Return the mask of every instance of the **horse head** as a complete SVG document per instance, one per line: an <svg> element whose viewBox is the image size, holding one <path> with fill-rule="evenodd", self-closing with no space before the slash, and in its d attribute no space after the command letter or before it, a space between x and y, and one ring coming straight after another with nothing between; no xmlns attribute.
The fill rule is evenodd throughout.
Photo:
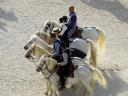
<svg viewBox="0 0 128 96"><path fill-rule="evenodd" d="M32 62L32 61L36 60L35 61L39 60L42 56L42 55L46 54L45 50L37 45L38 44L35 44L29 48L26 53L25 56L28 60Z"/></svg>
<svg viewBox="0 0 128 96"><path fill-rule="evenodd" d="M42 73L45 69L46 70L50 73L53 72L57 64L57 61L53 59L48 57L42 56L42 57L39 62L39 66L38 64L36 71L38 72L42 71Z"/></svg>
<svg viewBox="0 0 128 96"><path fill-rule="evenodd" d="M58 27L60 27L60 25L56 22L48 20L44 23L43 30L43 32L50 34L52 33L53 28Z"/></svg>
<svg viewBox="0 0 128 96"><path fill-rule="evenodd" d="M36 35L32 35L30 38L30 40L25 44L24 49L27 50L31 47L30 46L36 42L38 38Z"/></svg>
<svg viewBox="0 0 128 96"><path fill-rule="evenodd" d="M25 55L26 58L30 60L32 52L32 47L28 50L27 51Z"/></svg>
<svg viewBox="0 0 128 96"><path fill-rule="evenodd" d="M43 28L43 32L47 33L51 33L52 29L52 27L51 29L52 23L51 24L50 20L47 20L44 24Z"/></svg>

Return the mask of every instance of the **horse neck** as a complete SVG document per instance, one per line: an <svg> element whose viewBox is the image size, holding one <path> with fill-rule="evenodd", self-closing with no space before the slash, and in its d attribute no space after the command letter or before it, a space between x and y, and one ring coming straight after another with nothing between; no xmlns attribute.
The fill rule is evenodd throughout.
<svg viewBox="0 0 128 96"><path fill-rule="evenodd" d="M50 53L52 49L48 44L40 39L37 39L36 44L39 45L42 49L43 50L47 53Z"/></svg>
<svg viewBox="0 0 128 96"><path fill-rule="evenodd" d="M41 56L47 53L46 52L36 45L32 47L32 54L38 58L39 58L43 57Z"/></svg>
<svg viewBox="0 0 128 96"><path fill-rule="evenodd" d="M50 58L49 59L48 64L49 62L48 67L51 71L52 70L54 69L57 63L54 59Z"/></svg>
<svg viewBox="0 0 128 96"><path fill-rule="evenodd" d="M41 31L39 35L40 39L41 39L46 42L46 43L51 44L50 39L50 38L47 33L42 32Z"/></svg>

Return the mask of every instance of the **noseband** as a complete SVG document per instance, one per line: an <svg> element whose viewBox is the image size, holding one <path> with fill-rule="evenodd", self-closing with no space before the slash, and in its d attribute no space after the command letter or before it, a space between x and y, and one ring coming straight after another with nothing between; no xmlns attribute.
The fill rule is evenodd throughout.
<svg viewBox="0 0 128 96"><path fill-rule="evenodd" d="M49 79L53 74L55 71L50 71L48 68L48 66L44 60L43 63L38 66L37 68L39 71L40 73L40 71L45 74L44 70L46 69L50 74L47 78L44 79ZM45 66L42 70L42 68L45 64ZM50 59L49 62L50 64Z"/></svg>
<svg viewBox="0 0 128 96"><path fill-rule="evenodd" d="M31 54L32 53L32 50L34 52L35 46L33 47L34 48L29 50L26 54L25 56L28 56L26 58L28 58L30 62L38 62L38 59L33 57ZM31 48L32 48L32 47Z"/></svg>

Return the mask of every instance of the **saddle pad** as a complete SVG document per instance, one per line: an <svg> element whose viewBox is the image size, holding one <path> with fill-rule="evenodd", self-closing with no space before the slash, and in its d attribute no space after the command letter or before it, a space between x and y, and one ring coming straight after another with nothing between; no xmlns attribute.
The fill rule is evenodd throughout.
<svg viewBox="0 0 128 96"><path fill-rule="evenodd" d="M71 57L78 57L82 59L86 57L87 55L87 54L80 50L79 49L71 48Z"/></svg>

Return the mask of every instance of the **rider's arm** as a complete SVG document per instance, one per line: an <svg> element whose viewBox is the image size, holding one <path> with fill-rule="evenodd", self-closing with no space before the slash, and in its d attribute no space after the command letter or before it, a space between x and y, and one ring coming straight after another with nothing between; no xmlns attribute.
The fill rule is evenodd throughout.
<svg viewBox="0 0 128 96"><path fill-rule="evenodd" d="M55 56L59 55L60 48L60 44L57 42L55 42L55 49L53 55L54 53L54 57Z"/></svg>
<svg viewBox="0 0 128 96"><path fill-rule="evenodd" d="M59 63L58 64L62 66L66 65L68 62L68 54L64 52L62 55L63 57L63 61Z"/></svg>
<svg viewBox="0 0 128 96"><path fill-rule="evenodd" d="M61 32L60 33L61 37L67 29L67 27L68 26L64 25Z"/></svg>
<svg viewBox="0 0 128 96"><path fill-rule="evenodd" d="M71 28L75 25L76 21L76 15L73 15L68 22L69 27Z"/></svg>

